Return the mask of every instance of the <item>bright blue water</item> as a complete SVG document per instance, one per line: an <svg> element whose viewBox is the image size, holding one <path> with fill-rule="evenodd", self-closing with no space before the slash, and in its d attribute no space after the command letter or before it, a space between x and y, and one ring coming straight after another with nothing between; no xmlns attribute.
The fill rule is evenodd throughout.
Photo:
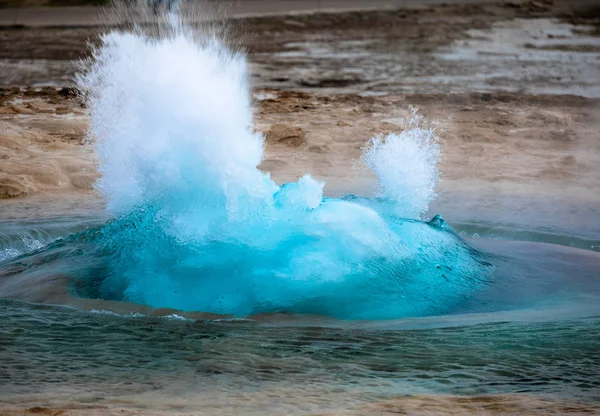
<svg viewBox="0 0 600 416"><path fill-rule="evenodd" d="M286 311L324 315L345 319L390 319L409 316L439 315L453 311L474 291L483 285L492 267L482 254L466 245L438 216L428 223L392 217L380 217L353 197L353 201L327 199L310 214L316 220L303 223L302 234L296 226L277 230L270 235L258 235L256 244L242 243L233 239L223 241L183 242L171 235L160 220L160 211L144 210L53 243L39 251L15 258L0 266L5 275L16 269L23 277L42 273L68 275L73 281L73 293L92 298L123 300L160 307L244 316L264 312ZM357 216L351 230L338 228L339 223L323 222L322 218L341 214ZM377 227L361 228L365 213L375 218Z"/></svg>

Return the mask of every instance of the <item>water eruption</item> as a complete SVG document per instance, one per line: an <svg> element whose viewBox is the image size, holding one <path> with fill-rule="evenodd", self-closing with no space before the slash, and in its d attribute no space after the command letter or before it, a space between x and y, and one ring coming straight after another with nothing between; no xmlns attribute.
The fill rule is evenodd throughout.
<svg viewBox="0 0 600 416"><path fill-rule="evenodd" d="M244 316L267 312L290 312L325 315L345 319L387 319L450 313L484 282L489 266L482 255L463 242L439 216L421 221L434 197L438 179L437 162L441 153L434 128L415 112L399 132L372 139L365 147L362 161L373 172L379 186L376 199L348 195L341 198L324 197L324 184L307 173L296 181L279 185L258 168L264 153L264 137L254 129L247 61L243 53L229 47L217 30L195 30L182 15L172 11L164 16L158 32L139 24L130 30L105 33L76 80L90 107L90 139L98 156L101 175L97 187L113 220L43 249L69 261L60 262L60 271L73 278L73 291L77 296L133 302L152 306Z"/></svg>

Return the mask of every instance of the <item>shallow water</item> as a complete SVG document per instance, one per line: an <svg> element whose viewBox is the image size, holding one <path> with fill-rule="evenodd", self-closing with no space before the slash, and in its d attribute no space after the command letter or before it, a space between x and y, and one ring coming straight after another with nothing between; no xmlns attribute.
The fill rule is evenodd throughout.
<svg viewBox="0 0 600 416"><path fill-rule="evenodd" d="M446 394L471 395L526 393L573 399L583 403L598 403L600 353L597 347L600 321L598 317L530 322L503 322L437 328L404 330L360 328L271 325L248 321L198 321L81 312L58 307L42 306L4 300L0 304L0 319L3 336L0 348L2 401L15 401L27 396L28 402L57 406L74 401L87 404L107 404L143 407L149 405L155 410L219 411L258 414L268 405L270 414L291 411L295 414L356 407L361 404L412 394Z"/></svg>
<svg viewBox="0 0 600 416"><path fill-rule="evenodd" d="M282 46L282 51L258 53L254 57L256 67L261 76L256 82L260 86L268 88L292 88L315 92L356 92L366 95L393 93L453 93L469 91L519 91L531 94L574 94L586 97L598 97L600 93L598 85L598 38L591 35L593 29L589 26L574 26L555 19L537 18L495 22L485 29L470 29L460 38L447 45L436 44L426 54L420 49L415 52L405 45L410 41L392 42L376 31L363 33L359 32L360 40L341 39L333 32L318 33L301 42L290 42Z"/></svg>

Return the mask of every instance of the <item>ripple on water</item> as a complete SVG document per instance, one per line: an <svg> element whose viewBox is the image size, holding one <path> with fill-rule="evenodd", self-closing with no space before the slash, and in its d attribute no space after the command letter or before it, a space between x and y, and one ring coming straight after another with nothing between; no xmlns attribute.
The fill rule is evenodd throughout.
<svg viewBox="0 0 600 416"><path fill-rule="evenodd" d="M285 408L311 412L327 409L363 409L410 408L419 398L397 399L406 395L461 395L472 396L499 395L497 406L511 411L528 408L528 395L520 401L513 394L544 395L590 404L598 400L600 365L600 318L531 323L494 323L458 327L411 330L375 330L352 328L295 327L262 324L255 322L198 321L85 313L70 309L27 304L3 300L0 304L0 366L1 400L11 402L21 401L64 404L76 400L89 400L105 404L127 403L141 407L151 395L159 411L179 401L189 410L231 409L251 413L275 400L274 413ZM487 399L439 397L430 406L447 406L451 409L485 409ZM545 403L552 411L555 400Z"/></svg>

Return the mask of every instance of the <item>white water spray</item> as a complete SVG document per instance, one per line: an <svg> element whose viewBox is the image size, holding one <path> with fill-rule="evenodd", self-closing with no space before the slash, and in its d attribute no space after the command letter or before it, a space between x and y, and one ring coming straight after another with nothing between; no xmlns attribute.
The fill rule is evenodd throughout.
<svg viewBox="0 0 600 416"><path fill-rule="evenodd" d="M288 310L353 318L414 316L460 298L463 289L470 286L470 276L479 266L468 249L436 221L435 227L421 222L401 220L399 216L419 217L432 199L437 178L436 164L439 153L433 131L414 121L402 133L372 140L363 158L378 178L380 200L322 198L323 185L308 175L280 187L257 168L263 156L263 136L253 132L252 112L245 56L228 48L214 32L197 33L183 23L185 19L170 13L160 30L153 33L139 28L129 32L113 32L102 37L102 45L94 51L90 65L77 81L87 96L91 114L90 134L95 141L102 177L97 184L110 212L119 219L103 230L98 244L110 253L110 272L93 289L105 298L122 299L152 305L239 315L265 311ZM448 260L454 264L446 270L439 266Z"/></svg>
<svg viewBox="0 0 600 416"><path fill-rule="evenodd" d="M378 188L378 196L393 201L396 213L402 217L413 218L418 218L425 213L436 195L435 190L439 181L439 175L437 164L440 157L440 151L435 128L428 125L424 117L418 114L417 110L413 110L411 118L404 122L400 132L389 134L385 137L378 136L370 140L364 150L363 161L376 175Z"/></svg>
<svg viewBox="0 0 600 416"><path fill-rule="evenodd" d="M226 206L230 216L253 207L260 210L279 188L256 168L263 156L263 137L253 131L252 112L245 54L230 50L213 31L200 37L175 14L167 14L158 37L139 27L130 33L112 32L102 37L102 46L94 50L90 66L78 79L79 86L88 94L91 113L90 135L94 138L102 175L98 187L111 213L122 214L151 201L167 198L169 202L183 203L182 196L189 202L196 195L202 200L193 202L215 210L215 215ZM422 119L416 112L400 133L371 139L362 160L376 174L380 196L395 202L398 215L415 218L424 212L435 195L438 176L436 165L439 153L434 130L421 125ZM303 186L312 193L306 198L320 201L320 186Z"/></svg>

